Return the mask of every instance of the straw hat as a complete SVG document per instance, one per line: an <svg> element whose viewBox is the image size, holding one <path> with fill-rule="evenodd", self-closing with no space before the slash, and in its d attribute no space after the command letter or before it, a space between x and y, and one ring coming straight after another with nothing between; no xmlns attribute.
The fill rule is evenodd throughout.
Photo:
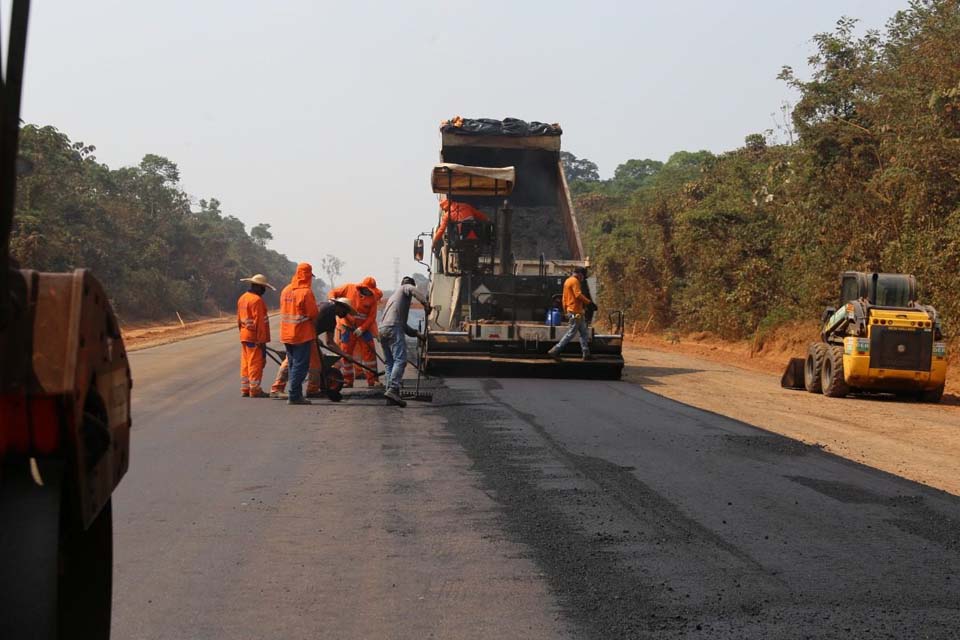
<svg viewBox="0 0 960 640"><path fill-rule="evenodd" d="M276 288L268 282L266 277L262 274L257 274L249 278L242 278L240 282L249 282L263 286L267 287L275 291L276 291Z"/></svg>
<svg viewBox="0 0 960 640"><path fill-rule="evenodd" d="M334 298L333 302L341 304L346 307L350 314L355 314L356 312L349 299L345 297Z"/></svg>

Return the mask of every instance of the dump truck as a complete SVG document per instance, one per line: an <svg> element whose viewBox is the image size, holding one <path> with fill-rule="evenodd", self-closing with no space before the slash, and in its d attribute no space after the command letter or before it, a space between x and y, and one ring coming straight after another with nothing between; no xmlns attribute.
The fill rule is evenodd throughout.
<svg viewBox="0 0 960 640"><path fill-rule="evenodd" d="M588 266L560 156L561 127L517 120L476 120L456 118L441 125L441 162L432 168L431 191L451 201L470 204L487 219L448 223L445 234L434 243L433 232L421 234L414 244L415 258L428 267L430 312L427 322L423 361L425 372L452 375L501 375L619 379L622 371L623 313L607 313L604 332L592 322L589 339L591 359L581 360L579 344L575 339L557 360L546 355L568 329L559 307L563 284L574 268ZM599 289L596 279L588 276L586 288L595 295ZM430 263L424 262L424 236L431 245Z"/></svg>
<svg viewBox="0 0 960 640"><path fill-rule="evenodd" d="M825 309L822 315L820 340L810 344L806 358L792 358L782 380L782 386L837 397L864 392L889 393L908 396L924 402L939 403L944 391L947 368L947 349L939 316L935 308L918 302L917 280L910 274L872 273L849 271L841 274L839 304Z"/></svg>
<svg viewBox="0 0 960 640"><path fill-rule="evenodd" d="M73 638L105 640L110 636L112 585L112 522L111 495L129 465L130 400L131 376L123 341L106 292L88 270L77 270L67 273L45 273L19 267L11 262L9 241L12 228L17 178L32 171L28 162L18 157L19 113L26 41L28 1L13 0L11 14L6 74L0 87L0 623L0 638L7 640Z"/></svg>

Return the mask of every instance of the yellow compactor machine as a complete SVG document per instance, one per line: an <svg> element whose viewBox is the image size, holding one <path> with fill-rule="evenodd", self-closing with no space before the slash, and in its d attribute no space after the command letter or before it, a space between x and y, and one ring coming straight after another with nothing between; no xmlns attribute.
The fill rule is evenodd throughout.
<svg viewBox="0 0 960 640"><path fill-rule="evenodd" d="M782 386L837 397L859 392L881 392L912 396L923 402L938 403L943 395L947 366L947 349L936 308L918 303L916 279L912 275L856 272L841 273L839 307L827 307L822 316L821 340L810 344L806 358L793 358L782 379Z"/></svg>

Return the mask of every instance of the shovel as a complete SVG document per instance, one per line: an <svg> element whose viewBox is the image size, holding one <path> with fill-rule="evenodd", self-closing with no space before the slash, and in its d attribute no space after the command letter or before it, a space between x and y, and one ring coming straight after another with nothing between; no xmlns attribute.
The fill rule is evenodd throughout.
<svg viewBox="0 0 960 640"><path fill-rule="evenodd" d="M318 341L318 345L322 345L322 348L330 351L330 352L343 358L362 369L372 373L378 377L380 377L384 375L382 371L378 371L363 364L350 356L335 346L330 344L322 343Z"/></svg>

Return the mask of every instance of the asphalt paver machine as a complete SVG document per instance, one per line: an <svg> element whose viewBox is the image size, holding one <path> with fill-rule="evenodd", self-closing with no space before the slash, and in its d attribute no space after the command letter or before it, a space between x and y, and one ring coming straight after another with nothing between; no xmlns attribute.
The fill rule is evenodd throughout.
<svg viewBox="0 0 960 640"><path fill-rule="evenodd" d="M424 238L431 243L433 234L425 233L414 243L415 258L428 266L430 273L430 305L423 361L427 374L478 375L619 379L622 371L623 313L607 314L603 332L592 322L589 339L592 359L582 361L578 342L574 340L557 360L546 355L568 328L559 310L564 281L576 267L588 267L560 159L560 126L509 120L466 120L458 118L441 126L441 161L431 172L432 191L445 199L468 204L483 213L486 220L451 221L426 264ZM589 291L597 293L597 282L588 277Z"/></svg>

